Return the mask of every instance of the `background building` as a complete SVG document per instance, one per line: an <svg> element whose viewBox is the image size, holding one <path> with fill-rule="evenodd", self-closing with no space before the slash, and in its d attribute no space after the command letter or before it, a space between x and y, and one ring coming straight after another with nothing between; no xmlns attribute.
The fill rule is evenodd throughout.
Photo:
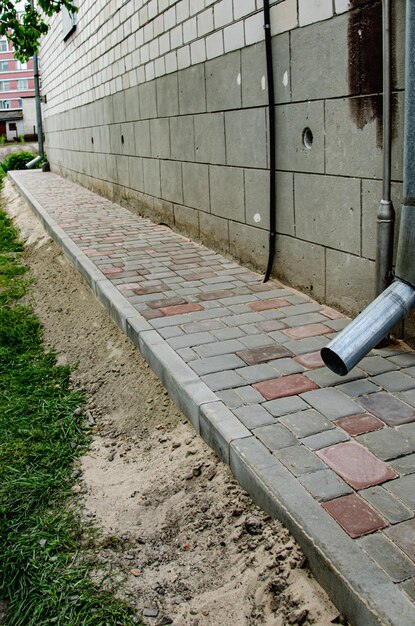
<svg viewBox="0 0 415 626"><path fill-rule="evenodd" d="M267 264L269 213L269 145L266 72L262 4L261 0L131 0L118 6L108 0L83 0L79 6L76 29L65 37L60 14L52 19L52 28L42 44L43 89L48 101L44 110L48 155L52 169L142 214L180 230L263 271ZM276 216L278 236L274 274L318 299L352 314L362 309L374 296L377 210L382 193L382 2L373 0L273 0L271 10L276 101L277 185ZM405 24L405 1L393 3L393 130L392 195L398 215L401 199Z"/></svg>

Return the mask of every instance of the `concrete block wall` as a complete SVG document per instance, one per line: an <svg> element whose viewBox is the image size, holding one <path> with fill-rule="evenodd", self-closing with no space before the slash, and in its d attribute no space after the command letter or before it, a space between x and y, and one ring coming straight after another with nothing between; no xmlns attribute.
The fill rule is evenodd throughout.
<svg viewBox="0 0 415 626"><path fill-rule="evenodd" d="M42 46L43 87L47 98L45 117L48 156L53 169L125 205L264 271L268 250L269 136L267 114L267 90L261 0L129 0L115 10L112 2L85 0L80 4L77 32L66 42L62 41L58 16ZM373 296L377 204L381 197L382 164L379 49L381 0L274 0L271 11L276 101L277 182L277 254L273 273L320 300L355 315ZM404 1L393 1L393 87L394 91L393 156L393 199L398 210L401 202L404 65Z"/></svg>

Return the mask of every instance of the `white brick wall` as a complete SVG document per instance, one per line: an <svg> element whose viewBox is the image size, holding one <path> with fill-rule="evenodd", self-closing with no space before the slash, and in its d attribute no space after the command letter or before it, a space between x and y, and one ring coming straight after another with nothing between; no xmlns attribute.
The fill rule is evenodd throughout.
<svg viewBox="0 0 415 626"><path fill-rule="evenodd" d="M54 16L51 21L52 28L43 41L41 51L43 74L43 88L48 100L45 112L47 116L87 103L120 90L223 54L263 40L264 36L262 8L264 0L127 0L118 10L119 3L111 0L83 0L80 4L77 30L65 43L62 39L61 15ZM349 0L271 0L271 31L274 35L317 21L332 17L333 12L341 13L349 9Z"/></svg>

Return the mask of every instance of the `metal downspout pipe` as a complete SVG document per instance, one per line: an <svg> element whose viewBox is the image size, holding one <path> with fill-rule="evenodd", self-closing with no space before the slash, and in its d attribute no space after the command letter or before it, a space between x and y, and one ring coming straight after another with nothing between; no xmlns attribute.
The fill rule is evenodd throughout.
<svg viewBox="0 0 415 626"><path fill-rule="evenodd" d="M38 150L39 154L25 165L28 169L32 168L44 159L43 131L40 94L39 71L38 55L36 52L33 56L34 76L35 101L38 142ZM31 5L34 6L34 0L31 0Z"/></svg>
<svg viewBox="0 0 415 626"><path fill-rule="evenodd" d="M265 39L266 62L267 70L268 98L269 132L268 130L269 142L269 172L270 176L269 189L269 250L267 266L263 282L267 282L270 278L275 254L276 238L276 154L275 132L276 130L275 117L275 104L274 81L272 50L271 23L270 18L270 5L269 0L264 0L263 6Z"/></svg>
<svg viewBox="0 0 415 626"><path fill-rule="evenodd" d="M345 375L373 348L392 330L415 305L415 0L407 0L406 23L405 119L404 142L404 194L399 235L395 281L384 291L326 347L322 349L321 355L328 368L340 375Z"/></svg>
<svg viewBox="0 0 415 626"><path fill-rule="evenodd" d="M377 240L376 263L376 297L392 282L392 271L394 236L395 213L391 198L391 79L391 0L383 0L383 186L382 199L379 206L377 216Z"/></svg>

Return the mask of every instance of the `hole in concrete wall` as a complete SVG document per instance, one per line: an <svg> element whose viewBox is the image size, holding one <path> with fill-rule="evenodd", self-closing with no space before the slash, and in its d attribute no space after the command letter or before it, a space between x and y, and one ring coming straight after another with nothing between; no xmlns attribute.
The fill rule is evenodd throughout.
<svg viewBox="0 0 415 626"><path fill-rule="evenodd" d="M92 136L91 138L91 143L93 144L94 143L94 139Z"/></svg>
<svg viewBox="0 0 415 626"><path fill-rule="evenodd" d="M303 131L302 136L302 140L304 145L306 149L311 149L313 144L313 134L310 128L306 127Z"/></svg>
<svg viewBox="0 0 415 626"><path fill-rule="evenodd" d="M124 144L124 137L125 136L121 135L121 143Z"/></svg>

